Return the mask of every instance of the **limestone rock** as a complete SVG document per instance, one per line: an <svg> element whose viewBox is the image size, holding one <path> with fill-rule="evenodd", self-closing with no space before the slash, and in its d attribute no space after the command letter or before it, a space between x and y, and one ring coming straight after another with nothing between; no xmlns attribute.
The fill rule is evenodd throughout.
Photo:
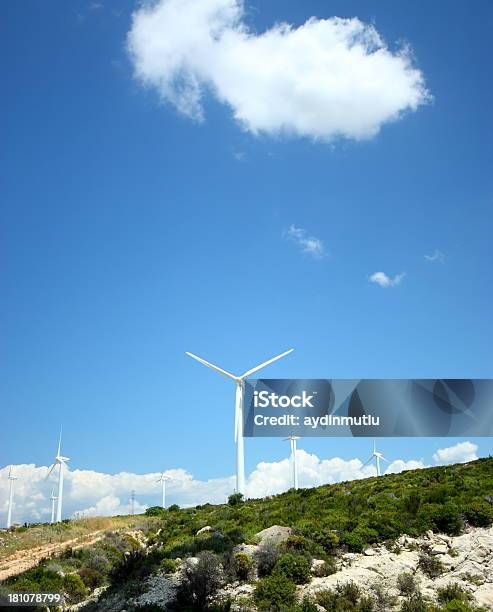
<svg viewBox="0 0 493 612"><path fill-rule="evenodd" d="M275 525L256 533L256 535L259 539L260 543L263 544L267 542L267 541L278 545L285 541L292 534L292 530L290 527L286 527Z"/></svg>

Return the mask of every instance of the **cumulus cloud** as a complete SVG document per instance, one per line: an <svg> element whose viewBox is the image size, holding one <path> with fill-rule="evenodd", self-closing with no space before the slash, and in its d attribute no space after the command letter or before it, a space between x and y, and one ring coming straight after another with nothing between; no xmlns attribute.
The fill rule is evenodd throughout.
<svg viewBox="0 0 493 612"><path fill-rule="evenodd" d="M424 257L427 261L431 262L444 263L445 261L445 257L444 253L437 249L435 249L432 255L429 255L425 254Z"/></svg>
<svg viewBox="0 0 493 612"><path fill-rule="evenodd" d="M175 106L179 112L201 122L204 118L203 98L206 91L230 108L236 121L247 131L274 135L285 134L328 140L341 136L357 140L369 138L377 134L384 123L398 119L407 111L414 111L432 98L425 87L423 73L414 66L411 50L405 47L391 51L373 25L364 23L357 18L343 19L335 17L324 19L311 18L298 27L281 22L261 33L253 32L246 24L243 0L160 0L146 3L134 12L128 38L128 49L134 68L135 77L147 86L157 90L162 100Z"/></svg>
<svg viewBox="0 0 493 612"><path fill-rule="evenodd" d="M322 258L325 254L325 248L322 240L308 235L307 230L291 225L284 233L285 238L295 243L300 248L302 252L308 254L316 259Z"/></svg>
<svg viewBox="0 0 493 612"><path fill-rule="evenodd" d="M405 272L395 275L393 278L388 276L385 272L374 272L369 278L369 282L375 283L384 288L394 287L400 284L403 279L406 275Z"/></svg>
<svg viewBox="0 0 493 612"><path fill-rule="evenodd" d="M466 441L467 442L462 442L450 447L439 449L434 453L433 458L436 463L440 464L463 463L475 460L478 458L477 453L478 447L476 444Z"/></svg>
<svg viewBox="0 0 493 612"><path fill-rule="evenodd" d="M131 513L130 491L135 490L135 512L144 512L147 507L160 504L162 490L157 482L160 473L136 474L126 472L107 474L89 470L66 469L65 479L63 517L86 516L105 516ZM16 523L47 521L51 514L50 494L57 481L56 473L46 482L47 467L24 464L14 466L15 474L20 479L15 481L13 519ZM300 487L311 487L376 476L376 468L374 464L365 465L359 458L343 459L339 457L322 458L299 447L297 457ZM235 477L231 476L203 481L195 479L192 475L181 467L164 472L170 478L167 482L167 500L169 504L176 503L183 507L206 503L224 503L235 488ZM257 498L284 492L292 486L292 468L289 458L278 461L259 463L247 479L246 488L248 497ZM477 459L477 445L470 442L463 442L451 447L439 449L432 455L436 464L461 463ZM405 460L391 457L385 473L397 473L407 470L428 467L422 459ZM4 523L7 511L9 465L0 470L0 526Z"/></svg>

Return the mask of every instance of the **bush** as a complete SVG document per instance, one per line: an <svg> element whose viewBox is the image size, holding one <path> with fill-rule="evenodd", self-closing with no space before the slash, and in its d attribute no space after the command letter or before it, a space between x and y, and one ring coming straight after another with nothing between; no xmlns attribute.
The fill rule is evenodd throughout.
<svg viewBox="0 0 493 612"><path fill-rule="evenodd" d="M231 506L235 506L241 504L243 501L243 494L241 493L234 493L228 497L228 504Z"/></svg>
<svg viewBox="0 0 493 612"><path fill-rule="evenodd" d="M465 508L464 513L465 517L470 524L477 527L486 527L493 523L493 507L485 501L474 501Z"/></svg>
<svg viewBox="0 0 493 612"><path fill-rule="evenodd" d="M80 569L78 573L84 584L90 591L92 591L103 584L105 580L104 575L100 572L96 570L92 569L88 567L83 567L85 568Z"/></svg>
<svg viewBox="0 0 493 612"><path fill-rule="evenodd" d="M282 575L292 580L296 584L304 584L310 580L310 563L305 556L286 553L280 557L275 566L273 572L277 575Z"/></svg>
<svg viewBox="0 0 493 612"><path fill-rule="evenodd" d="M466 591L457 583L450 583L444 587L437 589L437 598L440 604L446 604L453 601L457 601L466 603L471 600L471 595Z"/></svg>
<svg viewBox="0 0 493 612"><path fill-rule="evenodd" d="M186 606L190 606L194 609L200 610L205 609L208 597L215 593L221 583L221 567L217 555L208 551L203 551L197 554L199 560L195 563L191 563L190 560L186 561L183 570L183 578L178 589L177 598L181 606L186 609Z"/></svg>
<svg viewBox="0 0 493 612"><path fill-rule="evenodd" d="M168 509L169 512L175 512L179 510L180 510L180 508L178 504L172 504Z"/></svg>
<svg viewBox="0 0 493 612"><path fill-rule="evenodd" d="M251 557L245 553L239 552L234 555L234 568L236 576L239 580L247 581L251 573L253 566L253 561Z"/></svg>
<svg viewBox="0 0 493 612"><path fill-rule="evenodd" d="M255 560L257 564L258 573L260 577L269 575L272 571L280 555L278 548L273 542L266 542L260 546L255 553Z"/></svg>
<svg viewBox="0 0 493 612"><path fill-rule="evenodd" d="M146 509L145 514L145 515L150 516L161 516L167 513L167 510L160 506L154 506Z"/></svg>
<svg viewBox="0 0 493 612"><path fill-rule="evenodd" d="M254 591L253 597L258 609L259 610L272 612L277 611L285 611L294 606L296 599L296 587L295 583L283 575L279 574L263 578L258 581Z"/></svg>
<svg viewBox="0 0 493 612"><path fill-rule="evenodd" d="M340 542L339 537L333 529L327 528L319 528L314 526L310 526L304 530L304 535L310 540L322 547L325 552L329 553L336 549Z"/></svg>
<svg viewBox="0 0 493 612"><path fill-rule="evenodd" d="M407 600L403 602L401 607L400 612L427 612L429 608L426 601L420 592L416 592Z"/></svg>
<svg viewBox="0 0 493 612"><path fill-rule="evenodd" d="M372 612L374 609L373 601L365 597L361 599L361 592L359 588L354 582L351 581L346 583L337 585L336 589L332 590L321 591L316 594L316 602L327 610L328 612L352 610L364 612ZM362 603L362 607L358 606Z"/></svg>
<svg viewBox="0 0 493 612"><path fill-rule="evenodd" d="M349 532L345 534L344 538L344 542L348 547L350 551L355 552L361 552L365 549L365 544L361 536L357 532L353 531L354 532Z"/></svg>
<svg viewBox="0 0 493 612"><path fill-rule="evenodd" d="M405 596L409 596L414 594L417 590L417 583L415 578L413 574L404 572L399 575L397 579L397 587L401 595Z"/></svg>
<svg viewBox="0 0 493 612"><path fill-rule="evenodd" d="M426 575L430 578L435 578L443 573L444 569L442 562L436 557L424 553L419 556L419 567L423 572Z"/></svg>
<svg viewBox="0 0 493 612"><path fill-rule="evenodd" d="M161 569L164 573L174 573L176 572L178 568L178 564L176 560L174 559L166 558L162 560L160 565Z"/></svg>
<svg viewBox="0 0 493 612"><path fill-rule="evenodd" d="M63 590L65 594L71 603L78 603L87 597L88 591L81 578L78 574L68 574L63 579Z"/></svg>

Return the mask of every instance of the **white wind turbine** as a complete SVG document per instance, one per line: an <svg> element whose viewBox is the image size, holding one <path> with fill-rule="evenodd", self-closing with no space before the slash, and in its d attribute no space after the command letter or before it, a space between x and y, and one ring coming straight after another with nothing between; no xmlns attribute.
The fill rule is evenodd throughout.
<svg viewBox="0 0 493 612"><path fill-rule="evenodd" d="M290 441L291 451L291 458L290 458L292 466L293 474L293 487L295 490L298 489L298 482L297 459L297 442L300 438L298 436L290 435L283 441Z"/></svg>
<svg viewBox="0 0 493 612"><path fill-rule="evenodd" d="M377 473L377 477L381 475L380 462L381 460L387 463L389 463L389 461L384 457L382 453L376 450L376 443L374 440L374 444L373 451L369 458L365 463L363 466L365 466L369 464L374 458L375 460L376 469Z"/></svg>
<svg viewBox="0 0 493 612"><path fill-rule="evenodd" d="M64 467L65 463L69 461L69 458L61 455L61 447L62 431L60 431L59 441L57 454L54 462L51 466L46 477L47 480L51 473L58 464L59 466L59 471L58 490L57 503L56 522L60 522L62 513L63 489L63 481Z"/></svg>
<svg viewBox="0 0 493 612"><path fill-rule="evenodd" d="M165 475L165 472L162 472L159 479L155 482L160 482L162 486L162 509L166 508L166 481L169 480L169 477Z"/></svg>
<svg viewBox="0 0 493 612"><path fill-rule="evenodd" d="M52 488L51 497L50 495L51 507L51 518L50 522L51 524L54 523L55 513L55 502L58 498L54 495L54 491Z"/></svg>
<svg viewBox="0 0 493 612"><path fill-rule="evenodd" d="M6 527L9 528L11 527L12 521L13 493L13 485L14 481L19 479L13 475L12 470L12 466L10 466L8 478L9 482L9 498L8 503L7 522Z"/></svg>
<svg viewBox="0 0 493 612"><path fill-rule="evenodd" d="M234 432L236 447L236 491L244 495L245 491L244 452L243 429L243 404L245 384L245 379L257 371L291 353L295 349L291 349L247 371L240 376L236 376L209 362L187 351L187 355L235 382L236 387L235 418Z"/></svg>

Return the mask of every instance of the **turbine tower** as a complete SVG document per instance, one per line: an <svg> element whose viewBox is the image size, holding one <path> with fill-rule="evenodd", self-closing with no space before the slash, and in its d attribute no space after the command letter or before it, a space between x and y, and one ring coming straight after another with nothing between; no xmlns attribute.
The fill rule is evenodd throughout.
<svg viewBox="0 0 493 612"><path fill-rule="evenodd" d="M51 505L51 518L50 523L52 524L54 523L55 513L55 502L58 498L54 495L54 491L52 488L51 497L50 495Z"/></svg>
<svg viewBox="0 0 493 612"><path fill-rule="evenodd" d="M236 446L236 491L244 495L245 493L244 451L243 430L243 405L245 385L245 379L257 371L291 353L295 349L290 349L281 354L247 371L240 376L236 376L209 362L189 352L185 352L189 356L226 377L234 381L236 388L235 415L234 435Z"/></svg>
<svg viewBox="0 0 493 612"><path fill-rule="evenodd" d="M381 475L380 462L381 460L386 462L389 463L389 461L384 457L382 453L376 450L376 443L374 440L374 444L373 451L369 458L365 463L364 466L368 465L374 458L375 460L376 469L377 473L377 477Z"/></svg>
<svg viewBox="0 0 493 612"><path fill-rule="evenodd" d="M165 475L165 472L162 472L159 479L155 482L160 482L162 486L162 508L165 509L166 507L166 481L169 480L169 477Z"/></svg>
<svg viewBox="0 0 493 612"><path fill-rule="evenodd" d="M9 482L9 498L8 502L7 523L5 527L10 528L12 523L11 518L12 518L13 496L13 485L14 481L19 479L13 475L12 470L12 466L10 466L8 478Z"/></svg>
<svg viewBox="0 0 493 612"><path fill-rule="evenodd" d="M48 472L46 479L48 478L57 465L59 465L59 471L58 490L57 503L56 522L60 522L62 513L63 489L63 483L64 467L65 463L69 461L69 458L61 455L61 450L62 430L60 430L59 442L58 447L57 455L55 456L55 460Z"/></svg>
<svg viewBox="0 0 493 612"><path fill-rule="evenodd" d="M290 458L292 466L293 474L293 487L296 491L298 488L298 482L297 459L297 442L300 438L298 436L290 435L283 441L290 441L291 451L291 458Z"/></svg>

